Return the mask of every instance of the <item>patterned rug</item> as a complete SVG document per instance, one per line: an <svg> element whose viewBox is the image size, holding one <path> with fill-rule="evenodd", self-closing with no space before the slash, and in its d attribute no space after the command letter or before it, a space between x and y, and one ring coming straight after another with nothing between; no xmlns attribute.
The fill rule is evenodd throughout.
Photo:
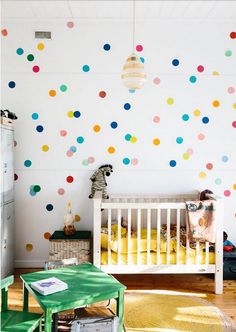
<svg viewBox="0 0 236 332"><path fill-rule="evenodd" d="M161 294L156 291L127 291L125 294L125 315L124 320L125 330L128 332L195 332L236 332L236 328L231 319L215 306L209 302L200 298L191 296L187 296L179 294ZM71 322L74 318L73 314L59 315L58 331L63 332L70 331ZM81 316L93 316L106 314L111 315L108 310L103 307L91 307L84 310ZM115 300L110 306L113 311L115 310Z"/></svg>

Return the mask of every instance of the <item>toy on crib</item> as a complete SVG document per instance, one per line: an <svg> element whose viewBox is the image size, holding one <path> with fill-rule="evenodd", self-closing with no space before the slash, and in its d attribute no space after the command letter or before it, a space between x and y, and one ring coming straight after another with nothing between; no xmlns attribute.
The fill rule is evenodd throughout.
<svg viewBox="0 0 236 332"><path fill-rule="evenodd" d="M91 191L91 195L90 193L89 198L93 198L96 191L102 191L102 198L106 199L110 198L109 197L106 190L107 183L106 182L105 176L110 176L111 172L113 172L113 168L112 165L108 164L106 164L101 166L93 173L93 174L90 178L90 179L92 182Z"/></svg>
<svg viewBox="0 0 236 332"><path fill-rule="evenodd" d="M235 248L234 244L228 240L227 241L228 236L226 232L224 230L223 235L223 250L229 252L233 251Z"/></svg>
<svg viewBox="0 0 236 332"><path fill-rule="evenodd" d="M68 208L66 213L64 217L64 234L67 235L72 235L74 234L76 230L74 226L75 218L75 217L71 210L71 204L69 201L68 206Z"/></svg>
<svg viewBox="0 0 236 332"><path fill-rule="evenodd" d="M208 195L208 194L213 195L213 192L211 190L207 189L206 189L200 193L200 199L201 201L208 200L210 199Z"/></svg>

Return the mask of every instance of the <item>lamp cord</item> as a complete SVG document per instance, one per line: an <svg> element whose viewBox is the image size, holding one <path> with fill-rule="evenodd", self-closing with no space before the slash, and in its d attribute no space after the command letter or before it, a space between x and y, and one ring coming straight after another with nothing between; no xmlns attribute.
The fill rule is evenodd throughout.
<svg viewBox="0 0 236 332"><path fill-rule="evenodd" d="M134 52L135 38L135 0L133 0L133 54Z"/></svg>

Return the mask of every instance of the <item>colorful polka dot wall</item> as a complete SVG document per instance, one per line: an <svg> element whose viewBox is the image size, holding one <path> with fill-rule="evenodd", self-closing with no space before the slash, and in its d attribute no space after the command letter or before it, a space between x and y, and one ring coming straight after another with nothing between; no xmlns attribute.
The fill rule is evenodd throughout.
<svg viewBox="0 0 236 332"><path fill-rule="evenodd" d="M72 210L80 221L76 226L78 230L92 229L91 203L87 195L91 185L90 176L102 164L111 163L115 170L107 180L107 192L157 192L164 193L192 191L209 188L227 202L226 210L228 230L236 224L236 209L234 204L236 197L236 157L234 145L236 138L236 81L234 65L236 57L236 33L234 28L211 22L213 28L208 30L209 19L197 26L194 22L181 22L177 25L170 21L168 26L164 21L157 22L162 30L157 29L155 19L141 26L138 22L134 50L145 70L148 78L141 89L126 88L121 79L122 68L129 53L126 26L114 24L110 19L98 29L95 24L88 27L85 21L68 17L61 21L54 22L52 40L42 39L31 40L23 31L34 31L37 27L37 20L25 22L18 30L9 20L2 27L1 38L4 49L2 59L4 66L4 78L1 85L4 97L4 107L17 114L18 118L14 123L16 144L14 148L15 159L14 182L18 204L16 214L18 229L20 223L33 234L37 226L39 239L23 235L17 246L20 261L22 250L28 258L45 245L55 230L63 229L63 219L68 201L73 200ZM30 217L24 216L28 206L37 213L34 219L30 211ZM162 31L162 37L158 34L152 39L153 31ZM217 30L217 41L214 37ZM19 211L19 205L24 209Z"/></svg>

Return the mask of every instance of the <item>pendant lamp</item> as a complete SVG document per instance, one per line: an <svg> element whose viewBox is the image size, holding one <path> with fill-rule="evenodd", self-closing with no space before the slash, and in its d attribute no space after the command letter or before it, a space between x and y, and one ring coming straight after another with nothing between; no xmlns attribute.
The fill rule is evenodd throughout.
<svg viewBox="0 0 236 332"><path fill-rule="evenodd" d="M125 86L131 90L141 89L143 85L146 80L146 74L144 70L144 66L140 59L140 57L134 52L135 38L135 0L133 0L133 49L131 54L127 59L125 64L123 67L123 71L121 77Z"/></svg>

